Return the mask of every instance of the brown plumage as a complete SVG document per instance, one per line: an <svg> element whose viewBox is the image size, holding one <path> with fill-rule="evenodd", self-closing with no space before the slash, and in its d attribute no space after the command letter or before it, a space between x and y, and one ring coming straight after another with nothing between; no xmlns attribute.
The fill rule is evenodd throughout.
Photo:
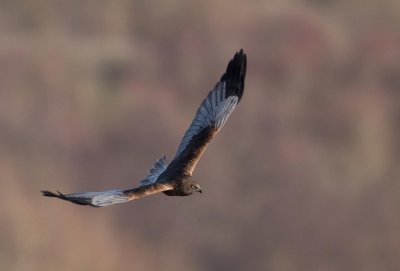
<svg viewBox="0 0 400 271"><path fill-rule="evenodd" d="M128 201L161 192L169 196L187 196L191 195L195 192L202 192L200 185L191 179L193 171L202 154L211 140L221 129L241 99L243 95L247 61L245 53L241 49L229 63L226 71L214 88L203 101L196 113L191 125L186 132L183 137L173 160L168 165L164 156L157 161L147 175L136 188L123 190L114 190L99 192L83 192L68 194L64 194L60 192L54 193L46 190L42 191L43 196L54 197L81 205L88 205L96 207L100 207Z"/></svg>

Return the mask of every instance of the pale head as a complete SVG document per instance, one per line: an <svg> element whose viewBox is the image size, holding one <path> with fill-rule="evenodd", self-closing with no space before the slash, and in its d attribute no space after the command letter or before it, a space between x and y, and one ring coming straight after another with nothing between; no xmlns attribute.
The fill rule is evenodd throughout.
<svg viewBox="0 0 400 271"><path fill-rule="evenodd" d="M185 194L187 195L191 195L195 192L203 193L202 192L201 186L198 183L191 179L186 179L183 185L183 189Z"/></svg>

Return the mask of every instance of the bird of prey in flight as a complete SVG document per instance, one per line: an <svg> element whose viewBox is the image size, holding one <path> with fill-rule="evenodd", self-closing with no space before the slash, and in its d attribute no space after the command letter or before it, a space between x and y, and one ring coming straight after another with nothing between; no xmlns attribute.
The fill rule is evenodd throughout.
<svg viewBox="0 0 400 271"><path fill-rule="evenodd" d="M130 189L113 190L98 192L81 192L69 194L64 194L58 191L54 193L46 190L42 191L43 196L54 197L81 205L87 205L95 207L102 207L126 202L146 196L161 192L169 196L187 196L191 195L195 192L203 193L200 185L191 178L194 169L202 154L211 140L221 129L242 98L246 73L246 54L241 50L234 55L230 61L225 72L222 76L220 80L210 92L200 105L190 126L183 137L173 160L168 164L166 160L165 155L157 160L146 176L137 187Z"/></svg>

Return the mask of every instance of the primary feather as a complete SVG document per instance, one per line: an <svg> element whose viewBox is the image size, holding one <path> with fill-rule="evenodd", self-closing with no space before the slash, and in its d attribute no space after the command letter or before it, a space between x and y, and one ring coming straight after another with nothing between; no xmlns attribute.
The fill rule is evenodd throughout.
<svg viewBox="0 0 400 271"><path fill-rule="evenodd" d="M246 74L247 64L247 58L241 49L229 63L226 71L223 75L220 80L203 101L198 109L190 126L183 137L173 160L162 175L167 175L170 169L171 175L182 174L191 176L194 169L197 163L208 144L211 140L222 128L240 101L242 97L244 89L244 82Z"/></svg>

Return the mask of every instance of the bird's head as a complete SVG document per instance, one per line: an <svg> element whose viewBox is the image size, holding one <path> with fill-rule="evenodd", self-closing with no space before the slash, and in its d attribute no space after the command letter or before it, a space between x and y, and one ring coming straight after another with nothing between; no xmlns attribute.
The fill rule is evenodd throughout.
<svg viewBox="0 0 400 271"><path fill-rule="evenodd" d="M199 184L193 180L191 179L190 179L186 181L184 187L185 185L185 189L188 194L190 193L191 194L195 192L203 193L202 192L202 190Z"/></svg>

